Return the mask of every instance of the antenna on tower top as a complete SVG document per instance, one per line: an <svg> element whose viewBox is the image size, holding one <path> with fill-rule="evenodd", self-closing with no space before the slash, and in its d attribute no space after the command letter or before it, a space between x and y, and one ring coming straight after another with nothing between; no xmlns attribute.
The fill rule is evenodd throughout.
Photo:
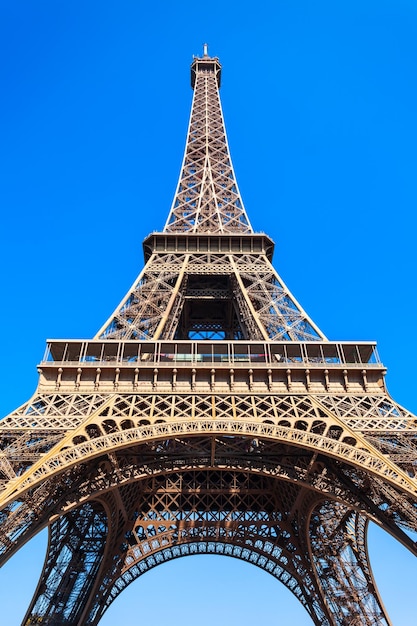
<svg viewBox="0 0 417 626"><path fill-rule="evenodd" d="M208 57L208 44L206 43L204 44L203 45L203 55L204 57Z"/></svg>

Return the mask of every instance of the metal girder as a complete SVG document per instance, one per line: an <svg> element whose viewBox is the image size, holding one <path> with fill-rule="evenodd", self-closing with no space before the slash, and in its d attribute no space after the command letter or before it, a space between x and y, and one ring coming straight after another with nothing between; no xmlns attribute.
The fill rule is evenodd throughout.
<svg viewBox="0 0 417 626"><path fill-rule="evenodd" d="M317 507L311 516L309 538L317 574L330 611L336 624L347 626L390 626L391 622L386 614L377 590L370 566L367 549L366 536L367 520L365 516L333 502L327 502Z"/></svg>
<svg viewBox="0 0 417 626"><path fill-rule="evenodd" d="M89 577L78 588L83 594L83 624L97 624L104 611L127 585L155 565L180 556L207 553L223 554L246 560L268 571L289 588L302 603L316 624L387 624L373 581L367 557L362 519L352 506L373 515L364 493L353 495L353 490L344 487L345 474L313 455L270 446L264 451L262 442L239 440L201 438L197 440L164 442L158 447L138 450L134 459L131 451L94 466L71 488L67 477L67 506L72 499L75 508L80 497L91 497L91 502L106 501L106 509L112 511L112 531L105 540L107 548L92 591ZM78 526L74 526L76 535L72 537L70 520L78 520L79 509L74 508L59 519L66 532L57 532L57 522L53 522L54 537L64 537L57 548L57 539L50 542L50 551L41 581L47 581L51 605L56 603L55 581L58 586L56 561L61 562L61 570L72 571L71 580L84 568L82 558L75 553L68 554L68 543L80 551ZM32 613L37 617L48 610L42 584L32 606ZM64 623L77 624L80 617L69 599L64 609L75 616ZM268 459L279 458L283 466L279 475L272 463L268 474L265 466ZM139 458L149 471L139 479L131 474L139 464ZM96 544L98 561L102 553L103 532ZM355 622L346 621L346 614L362 619ZM332 499L324 501L319 489ZM210 455L215 465L207 467ZM379 510L380 522L386 515ZM340 601L334 603L335 592Z"/></svg>
<svg viewBox="0 0 417 626"><path fill-rule="evenodd" d="M102 506L88 503L59 518L50 525L48 552L37 590L23 622L25 626L44 624L56 626L72 625L81 623L84 604L88 599L94 587L104 551L107 534L107 515Z"/></svg>

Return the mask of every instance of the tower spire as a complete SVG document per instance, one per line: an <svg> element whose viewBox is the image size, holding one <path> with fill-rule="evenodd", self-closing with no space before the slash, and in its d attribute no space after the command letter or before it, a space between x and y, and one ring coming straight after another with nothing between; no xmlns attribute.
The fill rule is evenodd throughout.
<svg viewBox="0 0 417 626"><path fill-rule="evenodd" d="M171 210L164 230L168 232L182 232L186 231L218 233L248 233L253 231L244 208L231 161L219 94L221 66L217 57L208 57L207 43L203 45L203 58L195 58L191 66L191 84L194 90L194 94L184 157L178 184Z"/></svg>

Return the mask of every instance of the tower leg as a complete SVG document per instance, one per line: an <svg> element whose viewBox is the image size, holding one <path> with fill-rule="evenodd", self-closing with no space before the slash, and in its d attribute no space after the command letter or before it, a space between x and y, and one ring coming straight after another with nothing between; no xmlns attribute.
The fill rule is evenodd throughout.
<svg viewBox="0 0 417 626"><path fill-rule="evenodd" d="M312 515L310 525L310 545L325 601L334 619L334 624L338 626L392 626L385 611L377 591L369 561L366 535L368 522L365 517L335 502L327 502L317 508Z"/></svg>
<svg viewBox="0 0 417 626"><path fill-rule="evenodd" d="M48 551L43 570L38 587L24 620L22 626L30 626L41 623L45 626L79 626L82 612L93 588L102 559L108 530L107 515L101 505L88 503L55 521L50 525Z"/></svg>

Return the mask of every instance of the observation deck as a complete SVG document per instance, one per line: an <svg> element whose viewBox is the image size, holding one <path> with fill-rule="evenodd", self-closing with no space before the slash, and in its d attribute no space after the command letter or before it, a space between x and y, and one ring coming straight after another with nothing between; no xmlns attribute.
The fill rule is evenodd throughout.
<svg viewBox="0 0 417 626"><path fill-rule="evenodd" d="M317 341L307 342L217 341L120 341L86 340L49 340L43 361L39 365L41 387L57 390L117 390L127 392L139 391L171 393L179 388L182 392L227 393L231 391L265 393L370 393L384 393L385 368L379 359L375 342L337 342Z"/></svg>
<svg viewBox="0 0 417 626"><path fill-rule="evenodd" d="M144 258L147 262L153 253L198 253L227 254L265 254L268 260L272 260L274 249L274 243L270 237L262 233L218 233L194 232L174 233L166 232L153 232L146 237L143 243Z"/></svg>

